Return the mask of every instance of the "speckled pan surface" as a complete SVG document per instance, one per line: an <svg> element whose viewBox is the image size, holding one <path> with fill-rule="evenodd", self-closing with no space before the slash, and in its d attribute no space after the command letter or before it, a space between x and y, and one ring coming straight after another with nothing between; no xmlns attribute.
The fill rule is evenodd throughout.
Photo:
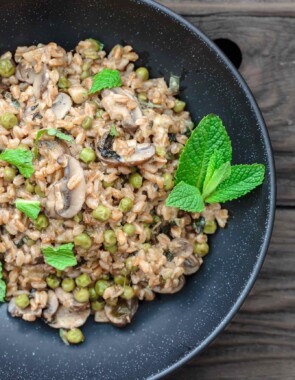
<svg viewBox="0 0 295 380"><path fill-rule="evenodd" d="M0 307L0 379L34 380L65 379L135 379L158 378L169 372L200 351L223 329L243 301L257 276L267 248L273 223L275 198L275 179L273 161L270 144L262 118L252 97L244 83L229 63L203 35L177 16L151 1L116 0L65 0L61 1L47 0L2 0L0 4L0 52L22 45L54 41L69 49L74 47L79 40L88 37L101 39L109 50L116 43L130 43L141 56L140 62L148 66L152 75L169 77L170 73L182 74L182 94L195 121L213 111L223 119L233 143L234 163L264 163L267 168L266 180L262 186L250 195L228 205L231 215L228 228L219 232L211 241L211 252L201 270L197 275L190 278L185 288L176 295L158 297L155 302L142 304L131 325L121 330L108 325L99 325L89 321L85 328L86 343L77 347L66 347L52 330L41 322L32 324L8 317L5 305Z"/></svg>

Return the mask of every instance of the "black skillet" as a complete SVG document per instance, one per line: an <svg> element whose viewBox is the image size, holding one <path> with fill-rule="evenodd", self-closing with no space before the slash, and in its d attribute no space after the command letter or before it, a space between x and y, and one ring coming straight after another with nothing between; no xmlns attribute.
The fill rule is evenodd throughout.
<svg viewBox="0 0 295 380"><path fill-rule="evenodd" d="M142 304L131 325L121 330L109 325L99 325L89 321L84 329L86 342L80 346L68 347L61 342L56 331L39 322L32 324L8 317L5 304L0 309L0 378L25 380L74 379L135 379L158 378L170 372L206 347L227 324L236 312L247 295L261 267L269 242L274 216L275 194L275 179L273 157L267 132L261 115L253 98L246 85L231 64L208 38L177 15L152 1L114 0L45 0L2 0L0 4L0 51L13 50L18 46L54 41L68 49L73 49L79 40L89 37L94 37L104 42L107 50L117 43L132 45L141 57L138 64L147 66L151 71L152 76L164 76L167 80L171 73L182 75L182 95L196 123L202 116L212 112L218 114L226 125L233 144L234 163L263 163L267 166L266 179L262 187L240 200L228 204L231 216L228 228L219 232L211 241L211 251L199 273L189 279L185 288L176 295L158 297L154 302Z"/></svg>

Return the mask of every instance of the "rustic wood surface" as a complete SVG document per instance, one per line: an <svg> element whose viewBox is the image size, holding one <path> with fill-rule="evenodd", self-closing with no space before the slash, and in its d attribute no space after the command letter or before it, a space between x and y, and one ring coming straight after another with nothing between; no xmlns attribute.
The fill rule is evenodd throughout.
<svg viewBox="0 0 295 380"><path fill-rule="evenodd" d="M271 245L260 275L250 295L237 315L228 327L205 352L168 377L168 380L182 380L193 379L204 380L235 379L295 380L295 216L295 33L295 1L265 1L261 0L241 1L223 1L219 0L201 1L161 0L160 2L183 16L213 39L229 39L238 45L242 53L242 63L239 69L249 85L256 98L265 118L275 153L278 185L277 214Z"/></svg>

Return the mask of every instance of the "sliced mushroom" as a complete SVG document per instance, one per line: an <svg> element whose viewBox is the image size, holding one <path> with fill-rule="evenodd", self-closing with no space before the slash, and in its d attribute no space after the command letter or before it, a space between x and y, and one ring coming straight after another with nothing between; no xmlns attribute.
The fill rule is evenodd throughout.
<svg viewBox="0 0 295 380"><path fill-rule="evenodd" d="M53 104L52 105L52 110L55 115L57 118L58 119L63 119L65 116L69 111L72 106L72 101L69 95L68 95L64 93L59 93L56 98Z"/></svg>
<svg viewBox="0 0 295 380"><path fill-rule="evenodd" d="M43 316L47 322L51 322L58 309L59 303L56 295L54 291L50 290L48 292L48 297L47 306L45 310L44 308L43 315Z"/></svg>
<svg viewBox="0 0 295 380"><path fill-rule="evenodd" d="M119 301L117 305L115 306L106 305L105 308L105 313L110 322L114 325L118 327L122 327L131 322L132 319L138 308L138 301L135 297L130 300L126 300L128 301L123 300Z"/></svg>
<svg viewBox="0 0 295 380"><path fill-rule="evenodd" d="M98 323L108 323L110 322L104 310L105 309L98 311L95 312L94 321Z"/></svg>
<svg viewBox="0 0 295 380"><path fill-rule="evenodd" d="M155 148L153 144L147 143L139 144L133 140L127 141L128 146L134 150L134 153L129 156L119 156L112 148L114 138L110 134L105 134L101 140L96 142L96 149L97 157L103 162L111 166L136 166L142 164L147 161L151 159L155 154Z"/></svg>
<svg viewBox="0 0 295 380"><path fill-rule="evenodd" d="M88 308L89 308L89 303L80 303L75 300L73 295L74 294L65 292L62 288L58 287L55 291L55 293L59 301L64 307L68 309L72 312L84 310Z"/></svg>
<svg viewBox="0 0 295 380"><path fill-rule="evenodd" d="M46 204L46 209L49 216L55 218L60 217L68 219L74 217L81 209L85 201L86 189L86 184L83 170L78 160L66 154L64 154L58 158L58 162L63 164L65 166L64 171L64 178L55 184L52 184L50 188ZM79 181L77 185L73 189L69 189L68 185L69 181L75 176L75 180Z"/></svg>
<svg viewBox="0 0 295 380"><path fill-rule="evenodd" d="M202 261L194 255L192 255L184 260L184 274L186 275L190 275L198 271L202 263Z"/></svg>
<svg viewBox="0 0 295 380"><path fill-rule="evenodd" d="M157 286L152 289L154 292L164 294L173 294L181 290L185 284L185 278L186 277L182 276L180 277L179 278L179 282L177 286L175 287L170 287L166 288L163 286Z"/></svg>
<svg viewBox="0 0 295 380"><path fill-rule="evenodd" d="M36 76L36 74L33 68L25 63L26 62L20 62L16 69L16 76L19 81L28 83L29 84L33 84Z"/></svg>
<svg viewBox="0 0 295 380"><path fill-rule="evenodd" d="M11 315L13 317L21 317L26 320L29 321L33 321L37 318L41 316L42 310L43 309L39 308L33 311L34 310L31 310L30 306L24 309L19 308L15 303L15 298L13 297L10 301L8 307L8 311Z"/></svg>
<svg viewBox="0 0 295 380"><path fill-rule="evenodd" d="M70 312L69 309L65 308L64 306L60 306L58 309L57 313L55 315L54 320L50 323L49 324L51 327L59 329L59 328L70 329L77 328L83 325L86 321L90 314L90 309L82 310L83 311Z"/></svg>
<svg viewBox="0 0 295 380"><path fill-rule="evenodd" d="M45 65L38 74L35 74L35 76L33 84L33 93L36 99L39 99L44 91L46 90L49 80L49 73L46 67Z"/></svg>
<svg viewBox="0 0 295 380"><path fill-rule="evenodd" d="M122 127L130 131L133 131L137 129L136 121L143 116L138 100L127 90L118 87L110 90L104 90L102 93L102 99L101 103L104 108L108 113L112 120L117 120L122 121ZM128 99L129 99L136 103L136 107L130 110L127 105L128 103Z"/></svg>
<svg viewBox="0 0 295 380"><path fill-rule="evenodd" d="M172 240L169 246L170 253L171 251L174 256L180 256L186 258L190 257L193 253L193 246L187 239L181 238L177 238L173 240Z"/></svg>

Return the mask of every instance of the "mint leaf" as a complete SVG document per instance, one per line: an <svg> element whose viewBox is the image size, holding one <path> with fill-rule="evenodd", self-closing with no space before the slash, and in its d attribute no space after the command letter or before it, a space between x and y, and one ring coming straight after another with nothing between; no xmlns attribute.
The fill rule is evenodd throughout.
<svg viewBox="0 0 295 380"><path fill-rule="evenodd" d="M92 86L89 92L91 94L92 94L107 88L121 87L122 83L119 72L118 70L112 70L108 68L104 68L93 77L93 81Z"/></svg>
<svg viewBox="0 0 295 380"><path fill-rule="evenodd" d="M31 218L34 220L36 220L40 212L40 202L38 201L31 200L17 199L15 202L16 208L22 212L30 218Z"/></svg>
<svg viewBox="0 0 295 380"><path fill-rule="evenodd" d="M216 188L225 180L230 177L231 171L231 167L230 162L225 162L227 163L222 164L219 168L214 171L211 177L208 181L204 183L203 194L202 192L203 199L206 199L209 195L213 193Z"/></svg>
<svg viewBox="0 0 295 380"><path fill-rule="evenodd" d="M200 212L204 210L204 203L201 195L199 189L194 186L187 184L183 182L179 182L181 183L177 184L169 195L166 201L166 205L172 207L178 208L184 211L193 212Z"/></svg>
<svg viewBox="0 0 295 380"><path fill-rule="evenodd" d="M115 125L112 125L109 133L111 136L116 137L120 134L119 133L116 128Z"/></svg>
<svg viewBox="0 0 295 380"><path fill-rule="evenodd" d="M31 152L21 149L8 149L6 150L0 154L0 160L6 161L7 162L17 167L19 171L25 178L29 178L34 172L34 168L32 163L33 157Z"/></svg>
<svg viewBox="0 0 295 380"><path fill-rule="evenodd" d="M203 190L203 186L205 179L210 158L217 149L220 153L220 162L224 163L232 160L232 149L230 140L220 118L217 116L212 114L203 118L200 122L197 128L193 131L191 136L188 140L182 153L179 161L179 165L175 175L176 183L183 181L188 184L195 186L201 191Z"/></svg>
<svg viewBox="0 0 295 380"><path fill-rule="evenodd" d="M208 203L216 203L229 201L240 197L245 195L258 186L261 185L264 179L265 171L264 165L260 164L254 164L252 165L238 165L232 166L231 171L230 177L219 185L214 192L204 200Z"/></svg>
<svg viewBox="0 0 295 380"><path fill-rule="evenodd" d="M58 246L60 247L55 248L51 246L41 248L42 253L44 254L45 260L46 263L59 270L63 270L68 267L74 266L77 264L77 260L75 256L74 257L73 249L74 245L71 243L67 243L69 244L65 244Z"/></svg>
<svg viewBox="0 0 295 380"><path fill-rule="evenodd" d="M60 139L69 142L73 142L73 137L62 132L58 129L52 128L49 129L43 129L38 131L36 137L34 149L34 156L37 160L38 156L38 145L39 141L43 134L47 133L47 134L51 136L55 136Z"/></svg>
<svg viewBox="0 0 295 380"><path fill-rule="evenodd" d="M2 262L0 262L0 302L5 302L6 288L6 284L4 280L3 279L2 266Z"/></svg>

